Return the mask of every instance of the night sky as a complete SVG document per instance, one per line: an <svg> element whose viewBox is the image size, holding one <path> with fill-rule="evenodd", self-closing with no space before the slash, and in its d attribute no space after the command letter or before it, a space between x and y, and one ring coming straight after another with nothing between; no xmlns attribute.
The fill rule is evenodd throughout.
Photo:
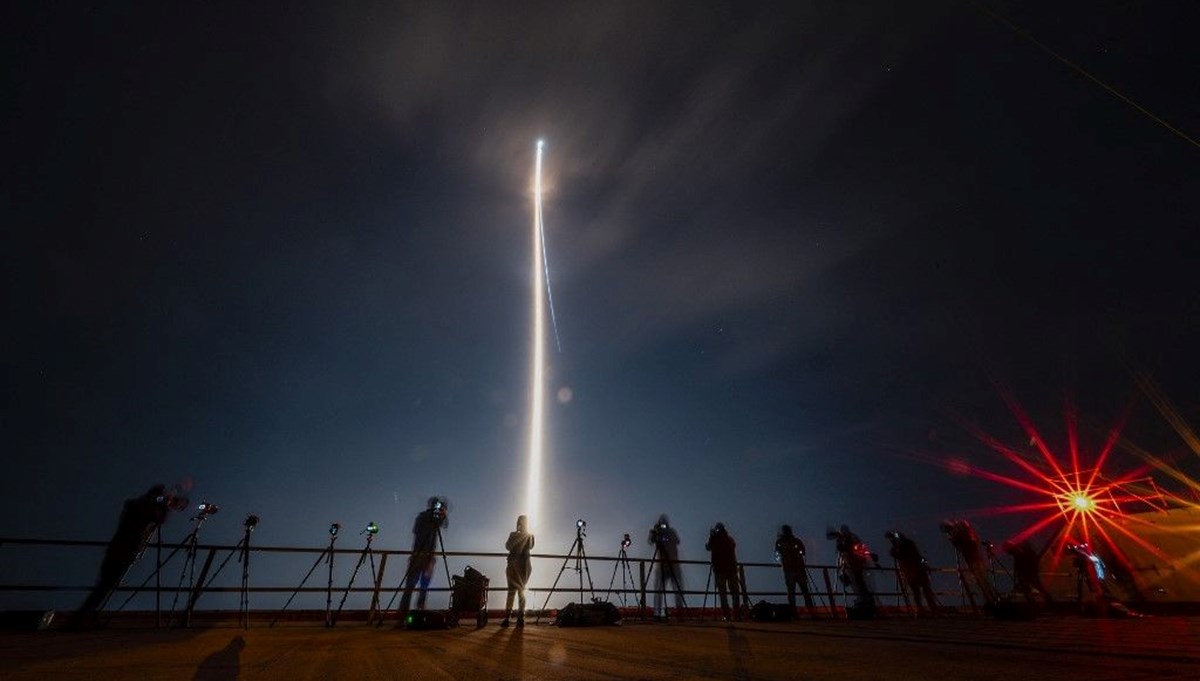
<svg viewBox="0 0 1200 681"><path fill-rule="evenodd" d="M107 539L123 502L154 483L193 478L193 498L222 505L204 539L236 543L246 512L262 515L258 544L323 546L328 522L381 524L381 548L408 548L411 519L432 493L452 502L447 550L499 551L524 498L529 349L529 237L534 141L546 140L546 237L562 351L552 353L546 504L537 527L539 551L566 552L577 516L589 520L591 554L612 555L625 531L646 555L645 530L665 511L680 530L682 557L700 559L708 527L724 520L746 561L768 561L778 524L790 521L819 562L834 558L825 527L847 522L880 550L889 527L915 534L935 563L954 559L935 527L942 517L1028 500L1024 493L917 461L951 456L1010 475L1018 471L965 432L966 421L1017 447L1027 442L996 388L1009 388L1058 447L1066 402L1078 405L1084 449L1092 452L1125 407L1129 440L1163 455L1183 451L1183 442L1137 391L1132 373L1142 371L1198 426L1200 150L968 3L804 3L389 3L187 4L49 3L5 11L1 210L7 295L1 535ZM1200 69L1187 2L989 2L990 7L1192 138L1200 137ZM975 515L981 535L1002 539L1021 519ZM187 533L186 515L167 523L168 540Z"/></svg>

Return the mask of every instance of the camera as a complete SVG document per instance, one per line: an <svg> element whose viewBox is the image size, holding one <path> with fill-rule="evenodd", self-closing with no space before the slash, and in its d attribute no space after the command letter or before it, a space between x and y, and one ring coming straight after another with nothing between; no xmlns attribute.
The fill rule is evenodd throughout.
<svg viewBox="0 0 1200 681"><path fill-rule="evenodd" d="M220 510L216 504L207 502L203 502L198 505L197 509L200 516L207 516L215 514Z"/></svg>
<svg viewBox="0 0 1200 681"><path fill-rule="evenodd" d="M577 528L582 529L586 528L587 524L585 520L581 519L577 519L576 524Z"/></svg>
<svg viewBox="0 0 1200 681"><path fill-rule="evenodd" d="M629 533L625 533L621 542L621 548L626 549L630 547L632 543Z"/></svg>
<svg viewBox="0 0 1200 681"><path fill-rule="evenodd" d="M328 532L331 537L336 537L341 527L340 523L335 522L330 525Z"/></svg>
<svg viewBox="0 0 1200 681"><path fill-rule="evenodd" d="M360 534L367 534L371 536L378 534L379 530L379 526L375 522L371 521L372 522L368 522L364 529Z"/></svg>
<svg viewBox="0 0 1200 681"><path fill-rule="evenodd" d="M431 497L429 501L429 508L434 518L436 518L439 522L444 520L446 518L448 509L445 501L439 497Z"/></svg>
<svg viewBox="0 0 1200 681"><path fill-rule="evenodd" d="M256 527L260 520L258 516L254 514L248 514L244 521L244 527L249 531L253 531Z"/></svg>

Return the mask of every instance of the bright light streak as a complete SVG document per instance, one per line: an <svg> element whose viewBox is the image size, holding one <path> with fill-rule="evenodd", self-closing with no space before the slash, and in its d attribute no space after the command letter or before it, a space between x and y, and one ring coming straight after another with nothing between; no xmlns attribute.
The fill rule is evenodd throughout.
<svg viewBox="0 0 1200 681"><path fill-rule="evenodd" d="M545 281L545 290L557 351L562 353L562 346L558 328L553 296L545 237L545 229L541 211L540 166L537 184L538 188L537 197L538 204L535 210L536 220L536 228L541 245L542 269ZM543 150L544 140L537 140L537 150L539 161Z"/></svg>
<svg viewBox="0 0 1200 681"><path fill-rule="evenodd" d="M530 384L529 448L525 513L527 517L529 531L534 532L540 508L542 462L543 458L545 378L545 332L544 323L545 279L541 232L542 214L542 192L541 175L543 148L543 141L538 139L534 178L534 216L532 230L532 322Z"/></svg>

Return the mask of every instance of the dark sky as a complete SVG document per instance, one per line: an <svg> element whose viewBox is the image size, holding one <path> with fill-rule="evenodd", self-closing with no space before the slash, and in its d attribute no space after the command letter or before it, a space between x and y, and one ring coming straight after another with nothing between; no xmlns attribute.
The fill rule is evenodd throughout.
<svg viewBox="0 0 1200 681"><path fill-rule="evenodd" d="M1199 150L967 3L808 3L406 3L218 4L43 3L6 11L2 100L6 398L0 535L97 538L110 534L121 502L155 482L194 478L194 495L224 507L205 531L209 541L236 542L245 512L261 514L260 544L321 545L328 522L381 523L383 547L407 548L409 522L431 493L454 503L447 549L498 551L523 499L527 399L530 190L535 139L546 139L546 236L563 352L553 355L551 389L570 388L572 400L553 403L539 549L565 552L575 517L589 518L594 554L612 554L623 531L640 539L659 512L672 514L687 558L699 558L707 527L723 519L740 542L742 560L767 560L777 524L791 521L819 559L833 558L824 527L846 521L877 546L890 526L914 533L937 561L950 558L935 530L941 516L1024 500L1021 493L915 462L900 451L951 455L1016 474L954 422L975 420L1007 443L1023 440L993 382L1009 387L1059 444L1065 398L1078 403L1088 448L1132 399L1128 437L1159 453L1183 444L1135 391L1130 370L1146 371L1197 425ZM1193 138L1200 135L1200 69L1187 2L993 2L991 7ZM1010 520L982 519L982 535L1008 532Z"/></svg>

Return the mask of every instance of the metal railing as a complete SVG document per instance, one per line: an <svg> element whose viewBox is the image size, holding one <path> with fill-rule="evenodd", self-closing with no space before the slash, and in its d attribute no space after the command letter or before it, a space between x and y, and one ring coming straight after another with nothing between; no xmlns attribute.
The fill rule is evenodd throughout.
<svg viewBox="0 0 1200 681"><path fill-rule="evenodd" d="M245 585L229 583L237 571L222 572L240 550L240 545L196 544L189 558L187 544L151 542L108 601L107 612L155 613L155 622L189 621L194 613L226 616L236 611L257 620L284 611L284 594L299 599L291 617L310 618L323 611L328 625L333 602L350 603L344 619L381 619L393 615L390 605L401 588L407 550L320 547L248 546L249 563L254 566ZM93 588L87 581L100 564L100 552L109 544L101 541L13 538L0 538L0 597L8 608L14 595L24 595L23 607L73 609L70 601ZM652 617L655 592L652 558L626 558L634 584L630 584L619 556L589 556L581 563L576 555L532 554L538 585L527 587L529 609L555 609L567 601L586 602L593 597L618 604L630 616ZM451 586L438 577L471 565L484 574L496 574L487 592L500 595L507 591L502 578L505 553L448 551L429 588L431 607L448 607ZM708 561L679 560L686 610L671 609L672 613L694 617L712 616L718 605ZM808 583L819 612L839 617L854 600L854 593L842 585L836 565L809 564ZM748 562L738 565L746 603L786 597L779 564ZM907 615L913 610L895 567L873 566L867 570L878 606ZM976 602L959 567L930 570L935 592L943 607L975 609ZM674 602L674 588L661 595L664 604ZM370 555L370 578L367 582L364 558ZM320 565L324 554L332 554L332 565ZM298 567L311 563L307 577ZM313 586L307 583L315 571L319 575ZM250 596L254 596L255 610L249 610ZM230 599L239 595L238 608ZM399 560L400 569L388 571ZM1000 572L993 579L1007 579Z"/></svg>

